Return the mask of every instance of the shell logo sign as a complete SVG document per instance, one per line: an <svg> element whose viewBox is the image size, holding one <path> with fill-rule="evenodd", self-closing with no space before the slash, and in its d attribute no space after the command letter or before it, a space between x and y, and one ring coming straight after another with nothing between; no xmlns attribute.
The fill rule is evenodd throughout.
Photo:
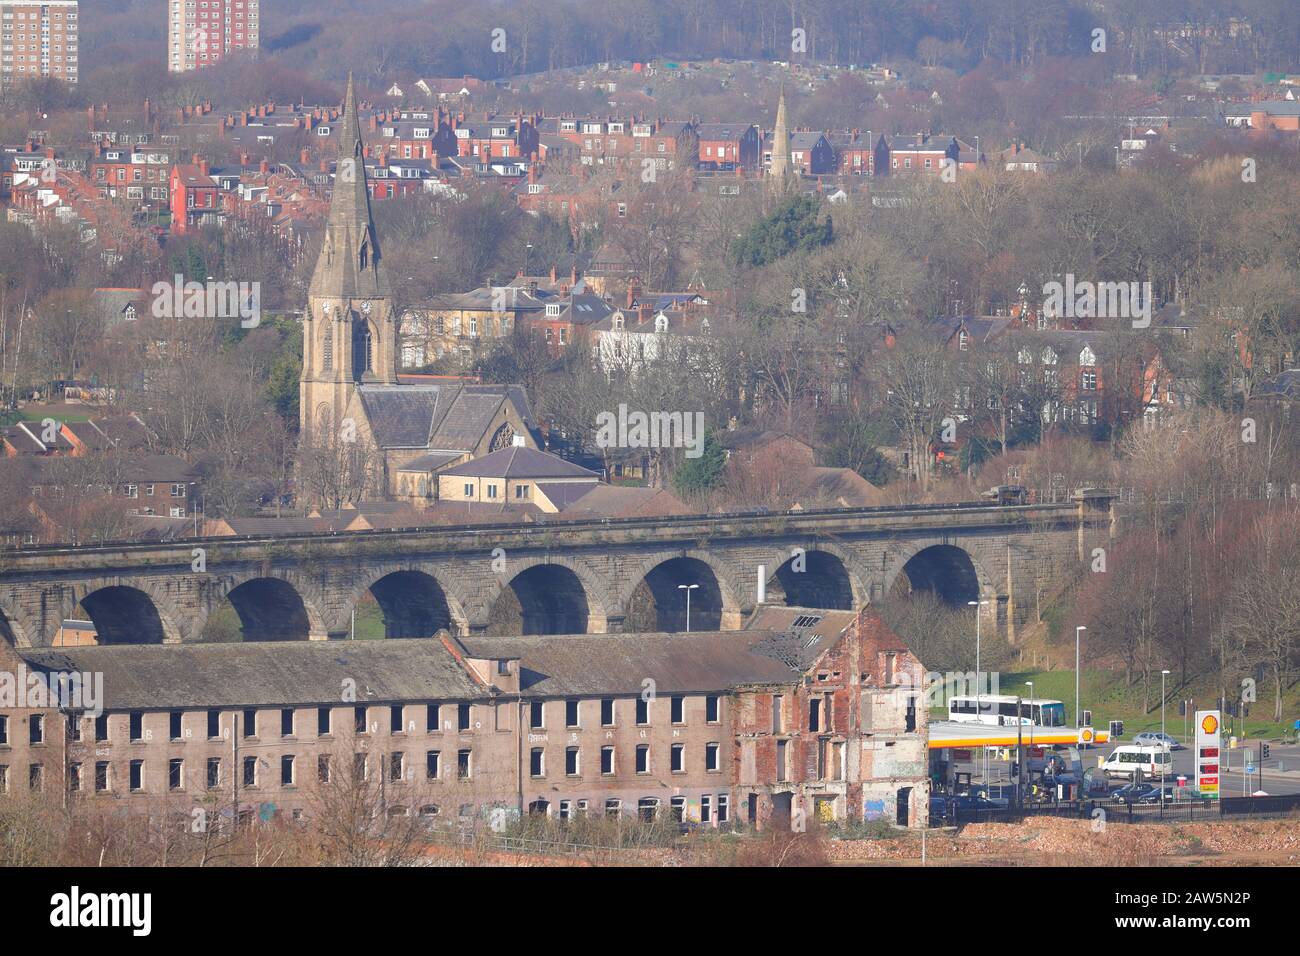
<svg viewBox="0 0 1300 956"><path fill-rule="evenodd" d="M1093 728L1089 727L1083 727L1079 733L1079 741L1086 744L1094 741L1095 734Z"/></svg>
<svg viewBox="0 0 1300 956"><path fill-rule="evenodd" d="M1202 795L1211 799L1219 799L1220 793L1221 713L1216 711L1199 711L1196 715L1196 776L1198 789Z"/></svg>

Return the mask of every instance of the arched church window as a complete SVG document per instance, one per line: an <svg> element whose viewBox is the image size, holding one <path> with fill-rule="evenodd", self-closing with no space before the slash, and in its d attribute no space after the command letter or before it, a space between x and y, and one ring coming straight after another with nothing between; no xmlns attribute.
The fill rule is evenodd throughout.
<svg viewBox="0 0 1300 956"><path fill-rule="evenodd" d="M331 428L331 408L327 403L322 403L317 406L314 425L317 430L317 434L323 438L329 435Z"/></svg>
<svg viewBox="0 0 1300 956"><path fill-rule="evenodd" d="M513 427L508 423L504 423L493 435L490 441L489 448L489 452L493 452L512 446L515 433Z"/></svg>
<svg viewBox="0 0 1300 956"><path fill-rule="evenodd" d="M333 328L333 324L327 324L323 333L322 356L322 368L327 371L332 369L333 361L333 345L334 341Z"/></svg>
<svg viewBox="0 0 1300 956"><path fill-rule="evenodd" d="M353 352L352 361L354 378L359 379L367 373L374 371L373 340L373 334L368 322L360 321L353 325Z"/></svg>

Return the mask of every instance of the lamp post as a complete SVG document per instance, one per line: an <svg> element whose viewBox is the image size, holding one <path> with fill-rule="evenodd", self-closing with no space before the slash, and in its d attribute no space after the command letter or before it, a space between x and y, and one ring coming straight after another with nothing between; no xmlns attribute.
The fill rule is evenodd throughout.
<svg viewBox="0 0 1300 956"><path fill-rule="evenodd" d="M1017 696L1016 704L1017 718L1017 760L1016 765L1017 773L1015 794L1018 808L1023 808L1024 804L1023 794L1024 768L1025 757L1023 746L1023 726L1020 722L1018 717L1021 705L1021 698Z"/></svg>
<svg viewBox="0 0 1300 956"><path fill-rule="evenodd" d="M968 606L973 606L976 610L976 690L975 688L977 722L982 725L982 708L980 698L980 691L982 682L980 652L980 606L989 604L988 600L967 601ZM988 783L988 754L987 745L983 749L983 781L987 789Z"/></svg>
<svg viewBox="0 0 1300 956"><path fill-rule="evenodd" d="M1022 772L1023 766L1031 755L1034 744L1034 728L1032 720L1033 694L1033 681L1027 681L1026 685L1028 688L1028 709L1031 716L1030 725L1030 755L1022 755ZM1022 704L1018 699L1017 706L1017 721L1018 727L1023 726L1023 718L1021 712Z"/></svg>
<svg viewBox="0 0 1300 956"><path fill-rule="evenodd" d="M1161 670L1162 684L1161 709L1161 722L1162 746L1167 746L1164 739L1165 729L1165 697L1166 677L1171 673L1168 669ZM1163 812L1164 796L1165 768L1165 762L1161 761L1161 784L1160 799Z"/></svg>
<svg viewBox="0 0 1300 956"><path fill-rule="evenodd" d="M682 584L678 585L678 590L684 590L686 594L686 619L685 632L690 633L690 603L691 591L699 587L698 583L693 584Z"/></svg>
<svg viewBox="0 0 1300 956"><path fill-rule="evenodd" d="M981 668L981 648L980 625L980 616L979 607L991 603L987 600L981 600L977 601L968 601L966 605L976 607L976 681L977 715L980 711L979 702L980 690Z"/></svg>
<svg viewBox="0 0 1300 956"><path fill-rule="evenodd" d="M1082 728L1080 704L1080 636L1081 632L1087 629L1086 626L1076 626L1076 649L1075 686L1076 693L1075 724L1076 728Z"/></svg>

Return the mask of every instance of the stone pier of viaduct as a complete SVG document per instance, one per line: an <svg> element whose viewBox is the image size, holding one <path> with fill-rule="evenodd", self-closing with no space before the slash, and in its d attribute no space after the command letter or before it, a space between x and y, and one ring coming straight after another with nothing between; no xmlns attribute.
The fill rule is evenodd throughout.
<svg viewBox="0 0 1300 956"><path fill-rule="evenodd" d="M21 549L0 554L0 637L20 646L52 644L64 619L89 617L103 643L179 642L198 639L218 608L234 607L244 640L347 638L358 602L377 603L389 637L429 636L444 627L455 633L562 633L685 629L688 594L691 629L739 628L759 600L803 606L848 608L882 600L895 587L932 590L954 606L986 599L984 623L1005 628L1012 640L1039 600L1081 572L1114 532L1114 502L1106 495L1089 493L1066 503L1000 507L980 503L774 514L717 515L308 535L283 538L217 538L168 543Z"/></svg>

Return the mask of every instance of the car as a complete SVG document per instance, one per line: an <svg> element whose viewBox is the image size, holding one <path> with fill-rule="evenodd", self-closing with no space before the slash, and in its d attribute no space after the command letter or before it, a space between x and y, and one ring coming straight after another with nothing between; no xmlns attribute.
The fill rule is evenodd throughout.
<svg viewBox="0 0 1300 956"><path fill-rule="evenodd" d="M1134 736L1133 743L1140 746L1164 746L1173 751L1186 749L1184 745L1166 733L1152 731L1139 733Z"/></svg>
<svg viewBox="0 0 1300 956"><path fill-rule="evenodd" d="M1172 786L1165 786L1164 788L1156 787L1150 787L1147 792L1138 797L1135 802L1141 805L1157 805L1161 803L1168 804L1174 802L1176 788Z"/></svg>
<svg viewBox="0 0 1300 956"><path fill-rule="evenodd" d="M954 809L959 812L982 811L1004 809L1005 806L988 799L980 794L966 794L954 798Z"/></svg>
<svg viewBox="0 0 1300 956"><path fill-rule="evenodd" d="M1143 783L1131 783L1120 787L1111 794L1111 801L1117 804L1138 803L1144 795L1157 791L1157 787Z"/></svg>

